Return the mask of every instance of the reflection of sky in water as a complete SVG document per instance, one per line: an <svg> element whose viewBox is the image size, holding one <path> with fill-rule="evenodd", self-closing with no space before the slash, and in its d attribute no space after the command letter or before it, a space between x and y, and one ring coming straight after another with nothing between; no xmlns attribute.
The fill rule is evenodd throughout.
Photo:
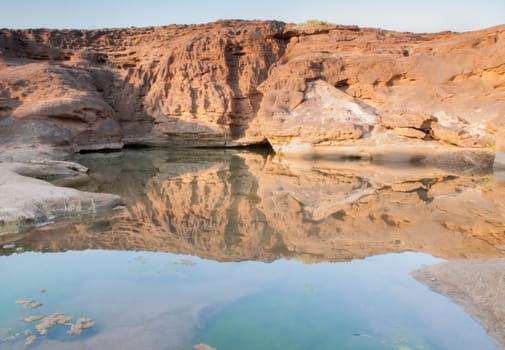
<svg viewBox="0 0 505 350"><path fill-rule="evenodd" d="M13 328L14 332L35 327L17 320L19 316L60 312L76 317L87 316L98 322L93 330L73 338L50 329L48 338L34 343L34 348L62 349L80 346L91 349L109 349L115 346L122 349L188 349L196 342L204 341L220 349L268 349L339 348L360 349L370 348L403 349L495 349L483 329L457 306L414 280L408 273L414 269L441 261L424 254L409 253L384 255L345 263L302 264L296 261L280 260L270 264L254 262L220 263L192 257L162 253L91 251L51 254L29 253L0 257L0 270L3 286L0 290L0 329ZM34 299L45 303L41 309L25 310L14 303L19 299ZM2 349L18 349L22 347L22 337L16 342L0 343ZM193 267L184 259L197 263Z"/></svg>
<svg viewBox="0 0 505 350"><path fill-rule="evenodd" d="M64 327L49 330L48 338L38 339L31 347L35 349L191 349L193 344L204 342L220 349L496 349L484 330L459 307L410 277L409 271L441 261L432 257L502 257L501 252L484 237L469 237L457 231L459 227L473 227L480 232L491 232L499 192L490 197L479 195L488 183L488 174L472 176L424 167L397 168L363 163L285 162L254 153L214 150L168 152L161 150L134 150L110 154L79 155L78 161L90 167L90 181L75 185L85 190L120 194L126 201L127 209L104 218L95 217L76 224L49 226L16 241L16 247L36 251L69 251L65 253L26 253L0 257L0 271L4 288L0 288L0 338L36 326L18 321L19 316L65 313L74 317L92 317L97 325L80 336L67 336ZM428 253L385 254L351 262L308 264L300 261L345 261L371 255L412 250ZM14 302L19 299L33 299L45 303L41 309L25 310ZM15 341L0 343L1 350L23 348L24 335ZM224 263L197 258L192 255L223 261L244 261ZM6 248L0 254L10 254L16 250ZM269 264L247 260L275 261Z"/></svg>

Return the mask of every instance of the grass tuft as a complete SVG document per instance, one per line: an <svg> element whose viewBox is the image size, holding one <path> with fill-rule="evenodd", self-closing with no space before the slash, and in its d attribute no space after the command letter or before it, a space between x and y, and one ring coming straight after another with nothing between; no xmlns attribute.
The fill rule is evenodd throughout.
<svg viewBox="0 0 505 350"><path fill-rule="evenodd" d="M310 19L306 21L307 22L297 24L296 27L298 29L303 29L316 27L325 26L335 26L335 24L330 22L314 19Z"/></svg>

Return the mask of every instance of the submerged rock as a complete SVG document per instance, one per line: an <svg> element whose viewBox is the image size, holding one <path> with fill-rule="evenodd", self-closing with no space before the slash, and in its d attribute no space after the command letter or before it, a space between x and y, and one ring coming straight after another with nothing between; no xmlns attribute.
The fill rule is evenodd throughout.
<svg viewBox="0 0 505 350"><path fill-rule="evenodd" d="M22 299L16 301L16 304L21 305L27 310L41 307L42 305L43 307L43 303L38 302L34 300L28 300Z"/></svg>
<svg viewBox="0 0 505 350"><path fill-rule="evenodd" d="M35 327L36 330L40 336L47 336L48 330L58 325L66 326L70 329L65 334L72 335L80 335L84 329L88 329L93 327L95 323L91 318L85 317L81 317L74 323L71 322L72 316L57 312L50 315L41 315L23 316L19 317L19 320L27 323L38 322ZM24 299L16 300L16 304L23 305L25 309L33 309L31 308L42 306L42 304L32 300ZM29 328L23 333L27 337L24 345L30 345L35 341L36 337ZM45 289L38 292L44 293Z"/></svg>
<svg viewBox="0 0 505 350"><path fill-rule="evenodd" d="M49 329L57 325L63 325L71 327L73 325L69 322L72 320L72 317L61 313L53 313L52 315L46 316L40 319L40 322L35 327L41 336L46 336Z"/></svg>
<svg viewBox="0 0 505 350"><path fill-rule="evenodd" d="M42 305L43 307L43 303L38 302L34 302L28 305L28 309L32 309L41 307Z"/></svg>
<svg viewBox="0 0 505 350"><path fill-rule="evenodd" d="M190 267L196 266L196 263L190 260L184 259L183 259L170 263L173 265L177 265L192 266Z"/></svg>
<svg viewBox="0 0 505 350"><path fill-rule="evenodd" d="M21 335L21 333L15 333L17 334L7 336L1 339L0 340L3 342L7 342L16 341Z"/></svg>
<svg viewBox="0 0 505 350"><path fill-rule="evenodd" d="M71 324L70 327L70 331L69 329L66 333L70 335L78 335L82 334L82 330L92 328L95 324L95 322L90 318L79 318L75 324Z"/></svg>
<svg viewBox="0 0 505 350"><path fill-rule="evenodd" d="M4 338L6 336L12 332L12 328L0 328L0 340Z"/></svg>
<svg viewBox="0 0 505 350"><path fill-rule="evenodd" d="M217 348L215 348L203 343L201 343L193 346L194 350L217 350Z"/></svg>
<svg viewBox="0 0 505 350"><path fill-rule="evenodd" d="M41 320L46 316L37 316L33 315L31 316L23 316L19 318L22 321L29 323Z"/></svg>
<svg viewBox="0 0 505 350"><path fill-rule="evenodd" d="M33 343L36 339L37 338L36 335L29 335L26 339L24 344L26 345L24 346L28 346L32 344L33 344Z"/></svg>

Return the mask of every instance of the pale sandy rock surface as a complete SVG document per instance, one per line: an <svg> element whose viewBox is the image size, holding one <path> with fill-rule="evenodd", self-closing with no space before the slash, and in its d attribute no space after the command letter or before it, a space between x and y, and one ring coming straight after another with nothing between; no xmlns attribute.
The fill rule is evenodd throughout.
<svg viewBox="0 0 505 350"><path fill-rule="evenodd" d="M501 348L505 348L505 259L492 260L457 260L431 266L414 272L414 277L435 291L446 296L456 303L460 305L471 315L482 324L490 335L498 344Z"/></svg>
<svg viewBox="0 0 505 350"><path fill-rule="evenodd" d="M78 173L75 168L65 163L57 165L59 163L49 165L28 163L0 163L0 205L0 234L13 234L21 232L36 225L48 223L65 216L88 214L95 214L104 210L109 210L122 203L120 197L116 195L83 192L74 189L59 187L33 177L54 175L65 176L73 176Z"/></svg>

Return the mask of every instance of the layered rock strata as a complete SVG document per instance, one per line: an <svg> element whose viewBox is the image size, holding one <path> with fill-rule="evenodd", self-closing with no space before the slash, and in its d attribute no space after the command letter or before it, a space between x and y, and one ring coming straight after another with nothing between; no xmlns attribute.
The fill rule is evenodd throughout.
<svg viewBox="0 0 505 350"><path fill-rule="evenodd" d="M285 155L438 161L441 155L460 161L490 166L496 149L503 150L498 136L503 132L503 117L505 110L505 26L467 33L412 34L347 26L302 27L278 22L221 21L203 25L93 30L0 30L0 141L67 146L76 150L115 148L134 143L161 145L230 146L269 142L276 151Z"/></svg>

